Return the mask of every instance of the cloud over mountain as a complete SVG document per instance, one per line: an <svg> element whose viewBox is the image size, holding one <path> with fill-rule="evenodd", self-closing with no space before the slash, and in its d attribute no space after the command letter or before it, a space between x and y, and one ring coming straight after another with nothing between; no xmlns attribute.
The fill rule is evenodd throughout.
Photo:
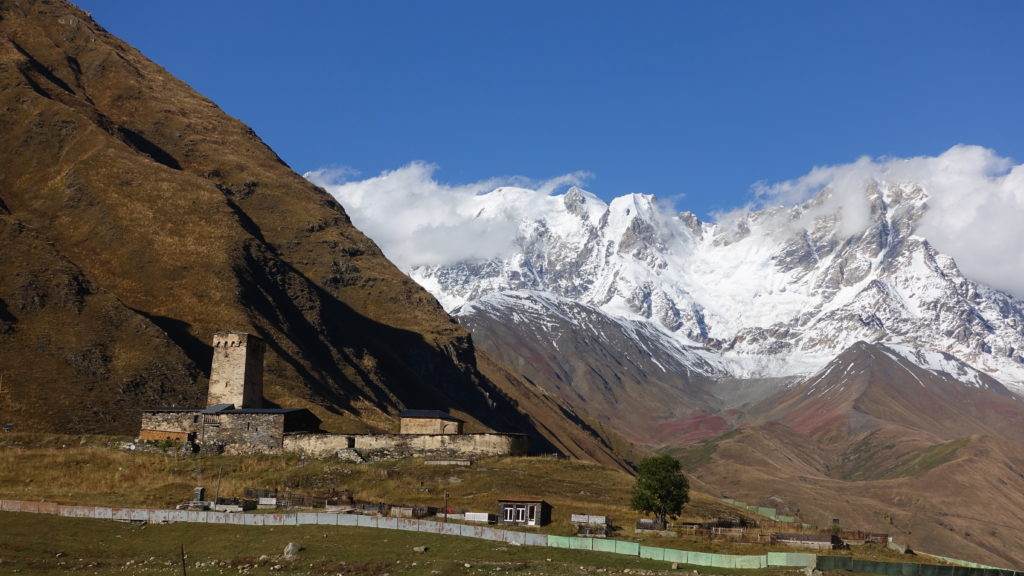
<svg viewBox="0 0 1024 576"><path fill-rule="evenodd" d="M763 204L792 205L808 199L826 187L832 191L832 207L843 207L844 231L852 234L861 230L867 222L868 206L864 194L865 187L873 182L918 184L928 193L928 208L916 233L926 238L939 250L953 257L966 275L975 280L1022 297L1024 292L1024 230L1020 223L1024 210L1024 166L983 147L958 145L935 157L860 159L854 163L816 168L800 178L776 184L757 186L757 192Z"/></svg>
<svg viewBox="0 0 1024 576"><path fill-rule="evenodd" d="M345 181L352 173L348 170L322 169L305 174L307 179L323 187L342 202L355 224L377 242L390 259L404 269L419 265L442 265L467 260L477 260L506 255L513 251L517 230L517 220L559 189L581 183L590 176L584 172L576 172L539 182L520 177L498 177L462 185L448 185L435 179L436 165L422 162L413 162L401 168L365 180ZM495 214L486 212L478 201L481 196L502 187L515 187L520 201L516 213Z"/></svg>
<svg viewBox="0 0 1024 576"><path fill-rule="evenodd" d="M841 232L853 236L869 225L869 207L864 191L873 182L922 185L929 197L929 208L917 232L934 244L939 250L952 256L968 276L989 286L1024 296L1024 227L1018 223L1024 211L1024 166L983 147L958 145L935 157L861 159L847 164L817 167L799 178L772 184L754 184L758 207L773 205L793 206L828 188L833 194L820 209L822 213L843 209ZM529 219L550 200L552 193L590 178L587 172L576 172L538 183L521 177L498 177L462 185L445 184L436 180L436 165L415 161L407 166L363 180L351 180L351 171L324 169L305 174L309 180L327 189L346 207L355 223L379 243L387 255L405 269L420 265L436 265L506 256L514 252L518 221ZM502 214L487 212L483 198L498 189L519 196L514 203L502 202ZM714 216L724 226L748 207ZM806 219L810 223L817 214L811 213ZM666 206L666 217L675 215Z"/></svg>

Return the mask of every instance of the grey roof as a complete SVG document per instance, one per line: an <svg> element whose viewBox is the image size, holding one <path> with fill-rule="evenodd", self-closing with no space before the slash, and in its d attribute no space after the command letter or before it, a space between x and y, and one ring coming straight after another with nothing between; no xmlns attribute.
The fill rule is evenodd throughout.
<svg viewBox="0 0 1024 576"><path fill-rule="evenodd" d="M234 409L234 404L218 404L208 407L201 412L204 414L217 414L225 411Z"/></svg>
<svg viewBox="0 0 1024 576"><path fill-rule="evenodd" d="M222 411L221 413L232 414L260 414L291 413L305 411L309 411L304 408L262 408L258 409L254 408L242 408L240 409L230 409Z"/></svg>
<svg viewBox="0 0 1024 576"><path fill-rule="evenodd" d="M463 421L450 415L446 412L438 410L405 410L399 413L400 418L438 419L441 419L458 422L463 422Z"/></svg>

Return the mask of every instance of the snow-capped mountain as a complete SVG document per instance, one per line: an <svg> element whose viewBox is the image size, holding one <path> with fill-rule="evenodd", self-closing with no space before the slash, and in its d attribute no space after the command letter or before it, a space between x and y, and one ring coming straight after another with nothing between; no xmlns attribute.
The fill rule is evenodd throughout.
<svg viewBox="0 0 1024 576"><path fill-rule="evenodd" d="M1024 389L1024 301L965 278L952 258L939 252L916 230L927 209L928 193L915 184L879 182L865 188L862 206L841 206L828 190L798 206L735 213L715 224L701 222L691 213L667 214L651 196L633 194L606 203L578 187L538 202L535 194L509 187L473 197L475 219L515 223L518 231L515 253L504 257L411 269L411 275L459 318L474 314L495 301L495 293L524 290L544 293L549 312L562 300L595 308L615 319L647 323L659 337L672 341L656 348L675 359L658 363L694 366L692 358L699 357L705 374L713 377L772 378L809 375L857 341L886 343L916 364L940 373L958 365L963 381L978 380L950 356L1020 392ZM507 322L516 322L507 300L502 302Z"/></svg>

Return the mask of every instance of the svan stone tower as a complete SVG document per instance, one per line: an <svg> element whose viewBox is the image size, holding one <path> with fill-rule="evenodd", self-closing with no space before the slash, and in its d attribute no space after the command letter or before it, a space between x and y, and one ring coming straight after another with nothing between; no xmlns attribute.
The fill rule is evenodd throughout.
<svg viewBox="0 0 1024 576"><path fill-rule="evenodd" d="M216 332L213 337L213 352L207 406L226 404L234 405L236 409L249 408L261 408L263 399L263 363L265 344L261 339L250 334L238 332Z"/></svg>

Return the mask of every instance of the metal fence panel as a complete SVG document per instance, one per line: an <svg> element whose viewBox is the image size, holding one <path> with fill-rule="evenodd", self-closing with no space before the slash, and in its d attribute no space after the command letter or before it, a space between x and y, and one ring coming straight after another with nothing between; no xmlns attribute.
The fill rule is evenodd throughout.
<svg viewBox="0 0 1024 576"><path fill-rule="evenodd" d="M284 526L291 525L291 515L281 514L253 514L247 516L260 517L259 521L261 526Z"/></svg>
<svg viewBox="0 0 1024 576"><path fill-rule="evenodd" d="M639 555L642 558L663 561L664 559L664 549L654 547L640 546Z"/></svg>
<svg viewBox="0 0 1024 576"><path fill-rule="evenodd" d="M640 547L639 543L633 542L616 541L615 546L615 553L624 555L635 556L639 556L640 551Z"/></svg>
<svg viewBox="0 0 1024 576"><path fill-rule="evenodd" d="M58 515L60 506L58 504L50 502L40 502L37 509L38 513L54 515Z"/></svg>
<svg viewBox="0 0 1024 576"><path fill-rule="evenodd" d="M316 524L321 525L337 525L338 521L338 514L334 513L316 513Z"/></svg>
<svg viewBox="0 0 1024 576"><path fill-rule="evenodd" d="M592 545L592 549L595 551L610 552L614 553L616 550L616 542L613 540L593 539Z"/></svg>
<svg viewBox="0 0 1024 576"><path fill-rule="evenodd" d="M515 545L524 545L526 539L527 533L512 531L502 530L501 533L503 541ZM545 539L545 545L546 543L546 537Z"/></svg>
<svg viewBox="0 0 1024 576"><path fill-rule="evenodd" d="M570 548L570 542L569 537L562 536L548 535L548 546L555 548Z"/></svg>
<svg viewBox="0 0 1024 576"><path fill-rule="evenodd" d="M97 507L95 510L96 515L95 517L99 519L108 519L106 520L112 519L112 512L111 508L105 507Z"/></svg>
<svg viewBox="0 0 1024 576"><path fill-rule="evenodd" d="M297 518L296 520L298 525L313 525L317 524L317 518L316 513L300 512L296 514Z"/></svg>
<svg viewBox="0 0 1024 576"><path fill-rule="evenodd" d="M738 569L756 569L767 568L767 557L763 555L758 556L754 555L741 555L733 557L734 567Z"/></svg>
<svg viewBox="0 0 1024 576"><path fill-rule="evenodd" d="M688 552L683 550L664 549L664 561L683 564L689 564L689 559Z"/></svg>
<svg viewBox="0 0 1024 576"><path fill-rule="evenodd" d="M363 527L377 527L378 517L374 516L358 515L356 517L357 521L357 525Z"/></svg>
<svg viewBox="0 0 1024 576"><path fill-rule="evenodd" d="M358 524L357 516L352 514L340 514L337 520L339 526L357 526Z"/></svg>
<svg viewBox="0 0 1024 576"><path fill-rule="evenodd" d="M715 554L710 554L712 567L725 568L735 568L735 557L729 555Z"/></svg>
<svg viewBox="0 0 1024 576"><path fill-rule="evenodd" d="M593 550L593 538L574 537L570 537L570 548L578 550Z"/></svg>
<svg viewBox="0 0 1024 576"><path fill-rule="evenodd" d="M479 538L491 541L504 542L504 530L497 529L486 527L481 527L480 535Z"/></svg>
<svg viewBox="0 0 1024 576"><path fill-rule="evenodd" d="M456 536L461 534L461 529L459 524L445 523L439 523L439 529L438 533L448 535L456 535Z"/></svg>
<svg viewBox="0 0 1024 576"><path fill-rule="evenodd" d="M260 514L236 514L234 515L243 519L244 525L251 526L262 526L266 525L266 515Z"/></svg>
<svg viewBox="0 0 1024 576"><path fill-rule="evenodd" d="M692 551L688 553L689 564L700 566L712 566L713 564L712 553L694 552Z"/></svg>
<svg viewBox="0 0 1024 576"><path fill-rule="evenodd" d="M767 555L768 566L787 566L800 567L815 566L817 559L817 555L806 553L769 552Z"/></svg>
<svg viewBox="0 0 1024 576"><path fill-rule="evenodd" d="M394 530L398 528L398 519L391 517L379 517L377 527L383 529L389 529Z"/></svg>
<svg viewBox="0 0 1024 576"><path fill-rule="evenodd" d="M459 533L461 536L473 538L482 538L482 533L483 527L479 526L462 525L458 525L460 531Z"/></svg>
<svg viewBox="0 0 1024 576"><path fill-rule="evenodd" d="M441 534L442 530L443 523L434 521L424 520L418 521L419 531L426 532Z"/></svg>
<svg viewBox="0 0 1024 576"><path fill-rule="evenodd" d="M420 531L420 521L413 519L399 518L397 522L397 529L407 531L412 531L416 532Z"/></svg>
<svg viewBox="0 0 1024 576"><path fill-rule="evenodd" d="M524 540L523 544L530 546L548 546L548 540L547 536L542 534L524 533Z"/></svg>

